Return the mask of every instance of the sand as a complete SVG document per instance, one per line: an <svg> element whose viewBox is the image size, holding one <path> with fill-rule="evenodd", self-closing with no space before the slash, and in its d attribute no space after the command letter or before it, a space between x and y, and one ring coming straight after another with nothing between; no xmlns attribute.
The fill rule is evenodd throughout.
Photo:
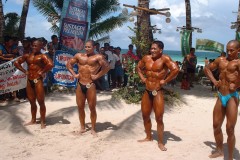
<svg viewBox="0 0 240 160"><path fill-rule="evenodd" d="M40 124L29 126L22 126L31 119L29 102L18 103L14 102L0 106L0 159L6 160L10 159L25 160L66 160L146 160L204 160L209 159L208 156L215 147L212 125L212 111L216 100L215 93L211 91L210 87L199 85L188 91L179 89L179 86L167 87L174 90L180 94L181 100L173 105L165 104L164 125L165 123L164 142L168 149L166 152L160 151L157 145L156 123L154 119L154 114L152 114L152 131L154 140L152 142L140 143L136 141L145 138L144 128L141 113L140 104L127 104L122 100L112 100L110 92L100 93L97 94L97 111L98 115L96 127L98 133L98 137L93 137L89 130L82 135L76 135L72 133L79 130L79 121L75 98L75 94L58 93L50 94L46 97L47 115L46 121L47 125L46 129L40 129ZM235 129L236 139L236 147L234 151L234 158L239 160L240 156L239 152L240 146L240 127L238 122ZM225 160L227 158L226 131L225 120L223 124ZM86 124L90 127L89 109L86 105ZM215 158L219 160L224 158Z"/></svg>

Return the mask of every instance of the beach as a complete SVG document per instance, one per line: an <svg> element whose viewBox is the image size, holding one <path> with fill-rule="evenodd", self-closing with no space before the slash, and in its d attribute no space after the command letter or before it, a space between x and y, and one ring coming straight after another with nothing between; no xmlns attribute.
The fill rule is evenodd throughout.
<svg viewBox="0 0 240 160"><path fill-rule="evenodd" d="M208 160L208 156L215 147L212 125L212 112L216 99L216 93L211 91L211 87L198 84L190 90L181 90L179 84L174 87L167 86L165 87L176 92L180 95L180 99L173 104L165 104L164 125L165 123L164 142L168 150L166 152L160 151L157 145L157 140L156 123L154 119L154 114L151 115L152 125L153 141L142 143L137 142L137 140L145 138L145 136L140 104L128 104L121 100L112 99L112 92L102 92L97 94L97 115L98 113L96 128L99 137L93 137L90 132L90 120L88 107L86 105L86 123L89 128L87 132L81 135L75 133L79 130L78 110L76 106L75 93L53 93L46 96L46 104L47 110L46 119L47 129L40 129L40 124L28 126L22 126L31 119L30 108L29 102L25 102L19 103L13 102L6 105L1 104L0 109L0 134L1 138L0 147L0 151L1 159L6 160L52 160L54 159L63 160L67 159L72 160L165 160ZM238 121L235 128L236 144L234 154L234 158L240 160L240 126ZM215 158L218 160L227 159L226 128L226 122L225 120L222 127L224 136L224 146L225 158ZM240 115L238 112L238 119Z"/></svg>

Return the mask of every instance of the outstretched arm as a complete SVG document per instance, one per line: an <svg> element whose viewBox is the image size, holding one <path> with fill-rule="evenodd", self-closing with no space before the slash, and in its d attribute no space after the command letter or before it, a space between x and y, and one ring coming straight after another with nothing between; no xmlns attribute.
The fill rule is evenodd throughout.
<svg viewBox="0 0 240 160"><path fill-rule="evenodd" d="M66 66L69 71L75 78L79 78L79 74L76 74L73 69L73 65L77 63L78 59L77 61L77 55L79 54L77 54L67 62Z"/></svg>

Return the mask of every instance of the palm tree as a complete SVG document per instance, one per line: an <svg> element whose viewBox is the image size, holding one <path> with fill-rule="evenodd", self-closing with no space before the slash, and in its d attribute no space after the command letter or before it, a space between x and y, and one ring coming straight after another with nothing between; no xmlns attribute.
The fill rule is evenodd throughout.
<svg viewBox="0 0 240 160"><path fill-rule="evenodd" d="M237 20L237 24L239 24L240 24L240 0L239 0L238 13ZM240 25L238 25L237 30L235 31L240 32ZM237 32L237 34L238 34L238 33Z"/></svg>
<svg viewBox="0 0 240 160"><path fill-rule="evenodd" d="M186 29L188 30L192 30L191 17L191 9L190 0L185 0L186 14ZM190 34L189 43L190 49L192 46L192 32Z"/></svg>
<svg viewBox="0 0 240 160"><path fill-rule="evenodd" d="M2 0L0 0L0 43L1 43L3 39L1 38L3 38L4 26L5 22L4 19L3 7Z"/></svg>
<svg viewBox="0 0 240 160"><path fill-rule="evenodd" d="M18 31L18 35L21 40L24 38L25 34L25 29L27 16L29 7L30 0L24 0L23 6L22 9L21 17Z"/></svg>
<svg viewBox="0 0 240 160"><path fill-rule="evenodd" d="M114 29L115 28L122 25L126 20L127 22L127 18L120 15L116 16L107 16L109 15L113 12L115 12L119 10L120 9L119 5L118 0L91 0L91 20L89 37L92 38L98 38L108 33ZM63 6L63 0L33 0L33 4L46 18L50 20L54 17L60 17ZM51 29L51 30L55 32L59 32L59 27L54 23Z"/></svg>
<svg viewBox="0 0 240 160"><path fill-rule="evenodd" d="M4 17L5 20L4 35L17 36L17 32L19 27L17 26L19 26L19 22L20 18L18 14L14 12L9 12L11 13L7 13Z"/></svg>
<svg viewBox="0 0 240 160"><path fill-rule="evenodd" d="M139 43L139 45L136 45L137 51L137 53L143 54L147 54L149 50L150 43L153 41L153 37L152 30L150 28L151 24L150 17L150 13L145 11L141 11L140 10L141 14L137 16L137 26L140 26L137 29L137 34L138 32L137 38L138 42L142 42L144 43ZM149 0L138 0L138 6L144 8L149 8Z"/></svg>

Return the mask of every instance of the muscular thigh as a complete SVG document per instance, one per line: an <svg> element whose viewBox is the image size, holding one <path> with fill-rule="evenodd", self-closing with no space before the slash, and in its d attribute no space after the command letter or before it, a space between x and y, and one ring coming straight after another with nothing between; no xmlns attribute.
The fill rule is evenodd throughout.
<svg viewBox="0 0 240 160"><path fill-rule="evenodd" d="M153 106L152 100L147 92L145 91L142 98L141 105L142 114L145 115L150 115L153 107L152 104Z"/></svg>
<svg viewBox="0 0 240 160"><path fill-rule="evenodd" d="M96 88L95 84L92 84L90 88L88 89L87 94L87 102L88 100L89 107L95 107L96 105Z"/></svg>
<svg viewBox="0 0 240 160"><path fill-rule="evenodd" d="M153 102L153 106L156 118L158 118L158 117L163 115L164 113L164 100L163 91L159 91L158 93L154 98Z"/></svg>
<svg viewBox="0 0 240 160"><path fill-rule="evenodd" d="M38 101L44 101L45 93L44 89L43 82L42 80L39 80L38 83L35 84L35 88L36 96Z"/></svg>
<svg viewBox="0 0 240 160"><path fill-rule="evenodd" d="M76 90L76 101L78 106L84 106L85 105L86 97L84 93L83 94L80 86L78 83Z"/></svg>
<svg viewBox="0 0 240 160"><path fill-rule="evenodd" d="M214 107L213 114L213 122L215 125L218 124L222 124L225 117L226 112L226 108L223 107L219 98L218 98Z"/></svg>
<svg viewBox="0 0 240 160"><path fill-rule="evenodd" d="M35 91L34 86L33 88L28 80L27 81L27 87L26 88L27 96L30 101L36 99Z"/></svg>
<svg viewBox="0 0 240 160"><path fill-rule="evenodd" d="M228 102L226 110L227 123L230 125L236 126L235 125L237 121L238 113L238 99L236 97L232 97L234 98L231 98Z"/></svg>

